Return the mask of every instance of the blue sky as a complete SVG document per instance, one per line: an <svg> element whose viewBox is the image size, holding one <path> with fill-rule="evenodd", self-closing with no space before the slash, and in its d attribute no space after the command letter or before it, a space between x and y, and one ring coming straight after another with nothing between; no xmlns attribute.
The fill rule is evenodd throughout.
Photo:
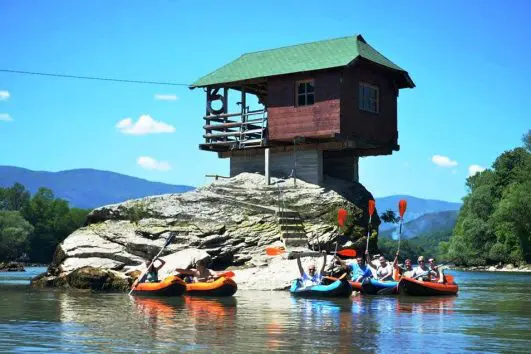
<svg viewBox="0 0 531 354"><path fill-rule="evenodd" d="M155 81L168 81L187 84L246 52L361 33L371 45L409 72L417 87L411 90L402 90L399 99L399 151L390 156L363 158L360 164L360 181L377 197L398 194L457 201L465 194L465 181L471 165L489 167L497 155L520 144L520 138L531 126L531 118L526 108L530 101L529 86L531 79L531 25L528 20L531 4L525 1L411 1L404 2L318 1L291 2L283 1L256 2L246 1L54 1L2 0L0 4L0 69L20 70ZM87 167L114 171L153 180L176 184L200 185L207 182L206 173L228 174L229 161L218 159L216 154L200 151L205 97L202 91L180 86L140 85L19 75L0 72L0 164L50 171ZM154 127L161 133L141 135L125 134L116 126L123 119L122 128L130 128L141 117L154 128L151 119L162 124ZM157 100L154 95L168 95L165 100Z"/></svg>

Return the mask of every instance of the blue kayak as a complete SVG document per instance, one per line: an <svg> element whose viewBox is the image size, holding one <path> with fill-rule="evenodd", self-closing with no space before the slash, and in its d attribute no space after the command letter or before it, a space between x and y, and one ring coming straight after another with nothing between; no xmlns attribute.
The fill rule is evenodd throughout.
<svg viewBox="0 0 531 354"><path fill-rule="evenodd" d="M337 280L332 283L327 285L323 285L323 284L304 287L300 279L297 279L292 282L290 289L290 293L296 296L307 297L350 297L352 293L352 287L350 283L345 279Z"/></svg>
<svg viewBox="0 0 531 354"><path fill-rule="evenodd" d="M400 282L394 281L380 281L375 279L367 278L362 282L362 292L365 294L379 295L380 294L398 294L398 283Z"/></svg>

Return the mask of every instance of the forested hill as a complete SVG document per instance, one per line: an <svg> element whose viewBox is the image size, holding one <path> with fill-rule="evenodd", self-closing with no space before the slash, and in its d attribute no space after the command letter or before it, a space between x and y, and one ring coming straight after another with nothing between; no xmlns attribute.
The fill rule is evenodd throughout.
<svg viewBox="0 0 531 354"><path fill-rule="evenodd" d="M496 158L491 168L468 178L466 182L469 192L466 196L450 241L442 246L446 249L447 257L458 265L473 266L501 263L507 263L520 264L526 262L531 264L531 129L523 138L524 147L520 147L504 152Z"/></svg>
<svg viewBox="0 0 531 354"><path fill-rule="evenodd" d="M394 195L385 197L376 198L376 208L380 214L387 210L391 210L397 212L398 203L400 199L404 199L408 201L407 210L404 216L404 220L406 223L414 220L424 215L434 213L446 211L457 211L461 208L462 203L420 198L406 195ZM387 223L383 222L379 228L381 232L384 231L394 229L395 225L391 223Z"/></svg>
<svg viewBox="0 0 531 354"><path fill-rule="evenodd" d="M451 211L445 211L425 214L414 220L404 223L402 227L402 240L415 238L423 234L427 234L443 230L453 230L458 216L458 211L453 210ZM380 232L380 236L397 239L398 235L398 224L393 224L396 226L392 229L387 230Z"/></svg>
<svg viewBox="0 0 531 354"><path fill-rule="evenodd" d="M20 182L32 194L36 193L41 186L53 190L55 196L69 202L71 207L90 209L100 206L122 202L126 200L161 194L186 192L194 189L194 187L182 185L174 185L150 181L113 172L91 169L78 169L56 172L34 171L22 168L10 166L0 166L0 187L6 188Z"/></svg>

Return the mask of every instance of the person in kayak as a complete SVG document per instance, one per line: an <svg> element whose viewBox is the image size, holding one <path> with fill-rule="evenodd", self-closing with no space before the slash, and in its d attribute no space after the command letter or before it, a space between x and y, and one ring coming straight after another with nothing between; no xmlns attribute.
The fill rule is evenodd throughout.
<svg viewBox="0 0 531 354"><path fill-rule="evenodd" d="M438 283L443 283L444 281L444 277L442 269L439 269L439 267L436 263L436 262L435 258L430 258L428 261L431 276L435 279L437 279Z"/></svg>
<svg viewBox="0 0 531 354"><path fill-rule="evenodd" d="M376 276L378 280L383 281L389 281L394 279L392 279L393 273L393 268L392 264L388 263L385 258L384 256L380 256L379 259L379 264L376 264L371 261L369 255L368 251L364 252L366 253L367 264L374 269L376 269Z"/></svg>
<svg viewBox="0 0 531 354"><path fill-rule="evenodd" d="M301 275L300 279L304 287L316 285L322 284L321 283L325 268L327 255L325 251L323 251L323 264L321 268L319 273L316 273L316 265L312 262L308 267L308 275L304 270L301 263L300 257L297 257L297 264Z"/></svg>
<svg viewBox="0 0 531 354"><path fill-rule="evenodd" d="M404 265L402 266L398 264L398 261L399 251L397 251L393 264L393 269L394 267L395 272L397 272L397 276L398 278L402 276L410 276L413 272L413 268L411 262L409 258L404 261ZM397 279L395 278L395 280L399 280Z"/></svg>
<svg viewBox="0 0 531 354"><path fill-rule="evenodd" d="M145 264L148 269L146 274L143 278L141 282L159 282L158 275L158 271L163 267L166 262L162 259L158 258L152 262L148 260L145 261ZM157 267L156 263L158 261L159 265Z"/></svg>
<svg viewBox="0 0 531 354"><path fill-rule="evenodd" d="M367 265L364 258L362 256L358 256L355 262L348 264L336 256L335 259L336 263L340 265L345 271L349 272L350 279L355 282L362 282L364 279L373 277L372 273L370 269Z"/></svg>
<svg viewBox="0 0 531 354"><path fill-rule="evenodd" d="M187 275L191 277L187 282L211 282L218 277L218 273L208 268L207 267L208 263L205 259L201 259L196 262L196 268L186 269L177 268L174 270L183 275Z"/></svg>
<svg viewBox="0 0 531 354"><path fill-rule="evenodd" d="M413 274L411 276L412 278L417 279L423 281L430 281L431 279L430 268L425 264L424 257L419 255L418 260L418 266L413 270Z"/></svg>

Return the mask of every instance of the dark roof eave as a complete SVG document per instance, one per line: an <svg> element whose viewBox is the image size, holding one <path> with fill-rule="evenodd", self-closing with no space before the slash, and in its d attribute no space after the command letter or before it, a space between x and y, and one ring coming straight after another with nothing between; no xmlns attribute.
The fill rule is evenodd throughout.
<svg viewBox="0 0 531 354"><path fill-rule="evenodd" d="M303 73L323 71L330 70L336 70L340 68L344 68L346 65L341 65L339 66L333 66L325 68L316 69L300 71L283 73L274 75L258 77L248 78L248 79L226 82L220 82L205 84L197 85L193 84L188 87L191 89L202 87L217 86L223 87L226 86L236 86L240 84L252 82L258 80L264 80L275 77L279 77L286 76Z"/></svg>

